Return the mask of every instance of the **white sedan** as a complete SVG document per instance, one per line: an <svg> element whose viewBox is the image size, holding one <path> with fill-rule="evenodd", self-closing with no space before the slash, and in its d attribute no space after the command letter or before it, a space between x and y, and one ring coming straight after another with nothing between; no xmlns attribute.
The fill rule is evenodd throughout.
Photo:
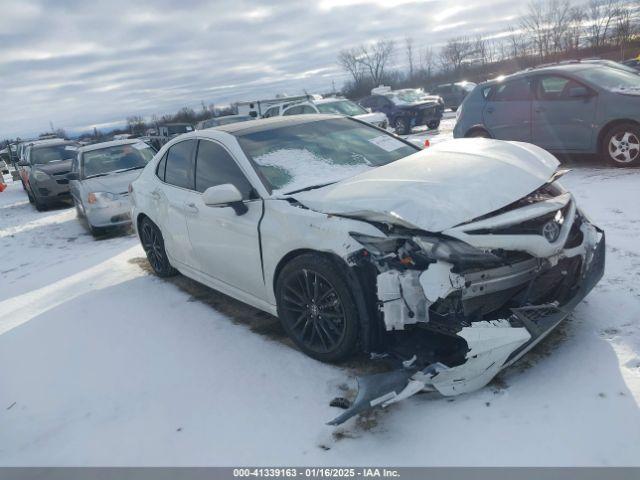
<svg viewBox="0 0 640 480"><path fill-rule="evenodd" d="M164 146L131 185L132 217L150 264L160 277L178 272L280 318L283 327L302 351L321 361L338 361L358 351L385 353L398 362L399 370L361 382L359 395L352 407L334 421L338 423L372 405L386 405L424 389L454 395L483 387L504 367L514 362L561 322L601 278L604 266L604 235L578 208L572 195L556 181L562 173L554 156L533 145L482 139L455 140L424 150L382 130L350 118L322 115L300 115L245 122L181 135Z"/></svg>

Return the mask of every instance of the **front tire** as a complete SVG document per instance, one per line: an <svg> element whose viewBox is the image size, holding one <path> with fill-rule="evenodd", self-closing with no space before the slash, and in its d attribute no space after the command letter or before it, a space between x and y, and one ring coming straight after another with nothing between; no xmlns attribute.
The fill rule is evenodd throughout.
<svg viewBox="0 0 640 480"><path fill-rule="evenodd" d="M440 122L441 121L432 121L427 124L427 127L432 130L436 130L439 128Z"/></svg>
<svg viewBox="0 0 640 480"><path fill-rule="evenodd" d="M284 329L297 346L308 356L324 362L339 362L355 352L358 336L359 324L357 307L351 295L347 279L337 265L326 257L316 254L304 254L290 261L282 270L276 284L276 295L279 317Z"/></svg>
<svg viewBox="0 0 640 480"><path fill-rule="evenodd" d="M161 277L168 277L178 273L171 265L167 256L164 245L164 241L160 230L150 219L145 217L141 222L140 233L140 238L148 260L152 268L157 275Z"/></svg>
<svg viewBox="0 0 640 480"><path fill-rule="evenodd" d="M617 167L630 167L640 165L640 126L630 123L624 123L614 127L605 135L602 147L602 153L609 163Z"/></svg>

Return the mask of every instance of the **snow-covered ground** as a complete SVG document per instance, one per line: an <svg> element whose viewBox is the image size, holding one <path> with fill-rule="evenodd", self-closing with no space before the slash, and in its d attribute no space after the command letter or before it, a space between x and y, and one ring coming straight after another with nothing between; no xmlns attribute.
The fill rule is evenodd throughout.
<svg viewBox="0 0 640 480"><path fill-rule="evenodd" d="M0 465L234 465L239 464L362 465L640 465L640 169L617 170L579 163L564 181L594 221L606 230L608 246L606 276L563 326L534 351L480 392L451 399L420 395L335 429L324 424L341 411L329 407L329 400L354 386L353 375L367 367L360 361L341 367L320 364L295 350L287 342L274 319L182 277L164 281L150 274L137 239L130 233L94 241L70 208L37 213L16 182L0 195ZM449 137L454 117L449 113L439 132L416 132L411 139L438 141Z"/></svg>

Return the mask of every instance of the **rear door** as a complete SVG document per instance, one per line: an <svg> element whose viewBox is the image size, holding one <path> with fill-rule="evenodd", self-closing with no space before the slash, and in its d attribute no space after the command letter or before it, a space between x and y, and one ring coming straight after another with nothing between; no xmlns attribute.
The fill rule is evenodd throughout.
<svg viewBox="0 0 640 480"><path fill-rule="evenodd" d="M573 79L555 74L536 76L535 81L535 98L533 104L533 125L532 142L537 145L550 150L588 150L592 144L593 126L598 100L597 93L583 84ZM572 96L579 89L588 94L581 96Z"/></svg>
<svg viewBox="0 0 640 480"><path fill-rule="evenodd" d="M159 168L165 166L164 172L158 171L158 177L163 181L157 183L157 187L150 193L157 206L156 210L159 216L160 227L164 240L166 249L172 259L189 266L193 266L194 262L187 231L186 215L185 206L195 187L194 170L194 157L197 141L192 139L179 142L170 147L164 159L160 161Z"/></svg>
<svg viewBox="0 0 640 480"><path fill-rule="evenodd" d="M263 202L258 197L248 180L231 154L217 141L200 139L196 157L196 191L190 193L186 204L187 214L187 226L196 264L195 268L209 276L261 299L265 299L265 285L263 280L258 227L263 210ZM248 211L239 214L231 205L209 206L203 203L203 194L209 187L232 183L243 195L243 203Z"/></svg>
<svg viewBox="0 0 640 480"><path fill-rule="evenodd" d="M494 86L484 107L483 114L483 122L492 137L496 139L531 142L531 125L532 91L530 78L522 77L500 83Z"/></svg>

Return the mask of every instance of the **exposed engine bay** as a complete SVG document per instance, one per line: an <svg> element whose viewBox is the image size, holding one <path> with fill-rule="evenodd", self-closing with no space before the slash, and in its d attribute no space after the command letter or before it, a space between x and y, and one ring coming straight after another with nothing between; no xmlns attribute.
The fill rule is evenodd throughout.
<svg viewBox="0 0 640 480"><path fill-rule="evenodd" d="M391 372L358 378L359 392L351 407L329 424L337 425L368 408L388 405L422 391L436 391L446 396L469 392L483 387L501 370L520 358L560 323L603 276L604 264L604 232L589 222L576 206L572 196L557 183L555 175L550 181L529 195L499 210L434 234L393 224L376 224L387 236L379 237L350 233L363 248L346 258L350 266L375 276L375 295L377 299L377 312L381 320L384 354L398 359L399 368Z"/></svg>

